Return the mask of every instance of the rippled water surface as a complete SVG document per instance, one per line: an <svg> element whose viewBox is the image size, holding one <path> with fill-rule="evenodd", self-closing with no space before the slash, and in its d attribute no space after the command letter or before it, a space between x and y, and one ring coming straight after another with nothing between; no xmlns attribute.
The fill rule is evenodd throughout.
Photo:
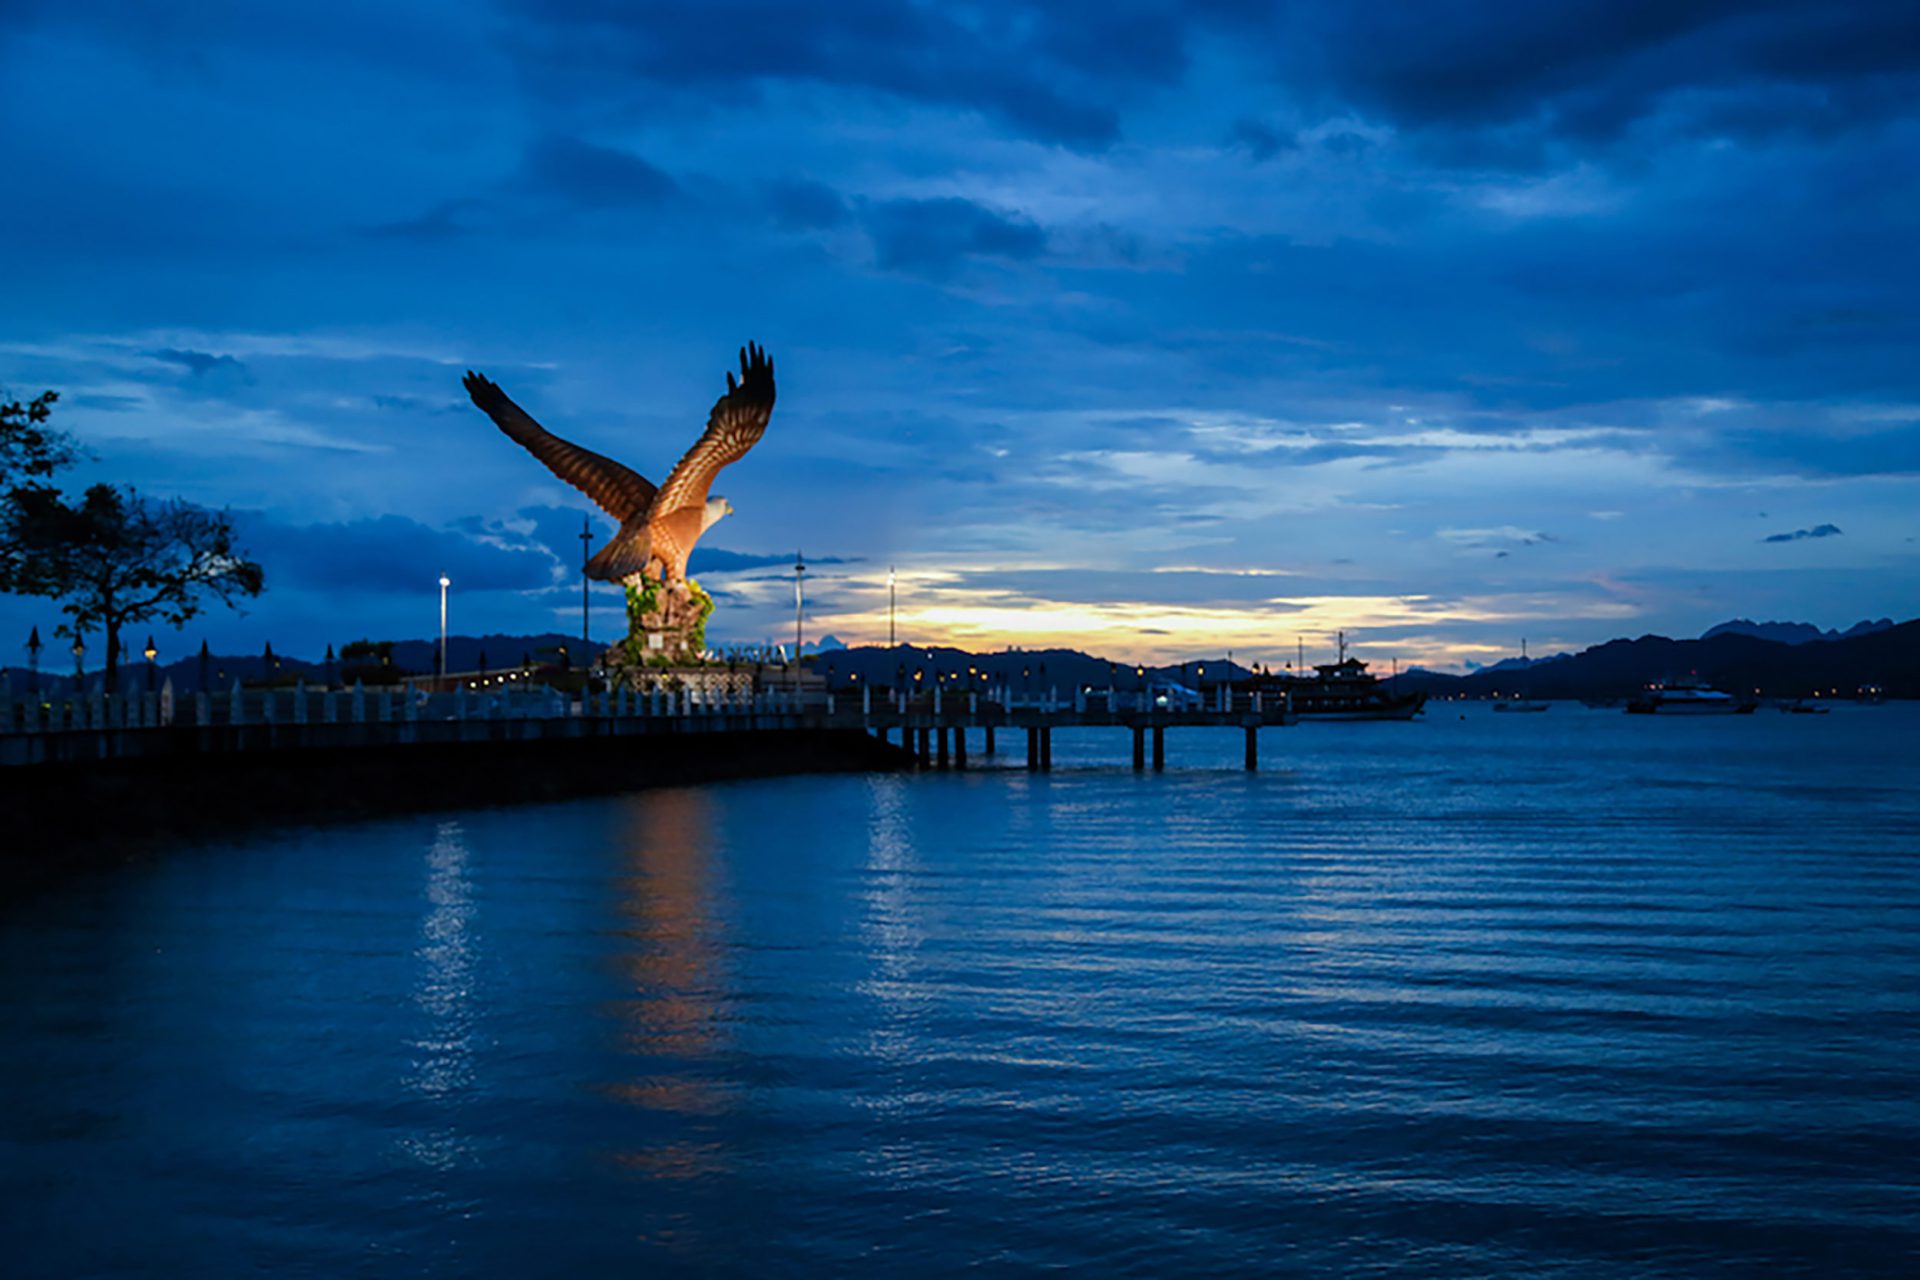
<svg viewBox="0 0 1920 1280"><path fill-rule="evenodd" d="M1165 775L1133 775L1120 733L1057 734L1052 776L1011 766L948 775L804 777L273 833L121 868L44 892L0 915L0 1186L7 1275L523 1276L1005 1273L1072 1266L1100 1275L1671 1276L1920 1275L1920 707L1673 722L1565 707L1519 718L1441 707L1409 725L1310 725L1262 734L1263 773L1243 774L1235 732L1173 731Z"/></svg>

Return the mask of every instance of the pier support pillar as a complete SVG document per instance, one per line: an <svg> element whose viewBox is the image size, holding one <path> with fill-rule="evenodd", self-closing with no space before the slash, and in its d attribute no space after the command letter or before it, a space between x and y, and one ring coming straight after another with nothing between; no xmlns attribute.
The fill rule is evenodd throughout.
<svg viewBox="0 0 1920 1280"><path fill-rule="evenodd" d="M954 767L963 771L967 766L966 730L964 726L955 726L953 730Z"/></svg>
<svg viewBox="0 0 1920 1280"><path fill-rule="evenodd" d="M1027 736L1026 766L1029 771L1036 771L1040 768L1039 757L1040 753L1039 738L1039 732L1037 728L1029 727L1026 732Z"/></svg>
<svg viewBox="0 0 1920 1280"><path fill-rule="evenodd" d="M926 768L931 766L932 759L931 755L930 732L928 728L922 727L917 730L918 738L918 757L921 768Z"/></svg>
<svg viewBox="0 0 1920 1280"><path fill-rule="evenodd" d="M985 727L984 755L990 757L996 755L995 728L991 724Z"/></svg>
<svg viewBox="0 0 1920 1280"><path fill-rule="evenodd" d="M933 729L937 744L937 767L945 771L950 765L949 742L949 728L943 724Z"/></svg>
<svg viewBox="0 0 1920 1280"><path fill-rule="evenodd" d="M1051 727L1040 729L1040 767L1042 771L1051 772Z"/></svg>
<svg viewBox="0 0 1920 1280"><path fill-rule="evenodd" d="M1146 731L1144 727L1136 724L1132 729L1132 765L1135 772L1144 771L1145 767L1145 737Z"/></svg>
<svg viewBox="0 0 1920 1280"><path fill-rule="evenodd" d="M1254 772L1258 767L1257 734L1257 727L1251 724L1245 727L1245 770Z"/></svg>
<svg viewBox="0 0 1920 1280"><path fill-rule="evenodd" d="M1165 770L1165 727L1160 725L1155 725L1152 730L1153 756L1153 768L1156 772Z"/></svg>

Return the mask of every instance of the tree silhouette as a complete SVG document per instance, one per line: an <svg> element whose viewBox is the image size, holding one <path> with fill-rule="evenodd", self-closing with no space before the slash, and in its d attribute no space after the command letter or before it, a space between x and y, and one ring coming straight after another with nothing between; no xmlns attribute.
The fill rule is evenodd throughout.
<svg viewBox="0 0 1920 1280"><path fill-rule="evenodd" d="M0 577L0 591L16 591L23 553L15 519L17 502L51 490L47 479L73 459L75 451L67 435L47 425L57 392L47 391L29 401L0 401L0 504Z"/></svg>
<svg viewBox="0 0 1920 1280"><path fill-rule="evenodd" d="M13 590L59 599L69 622L59 629L60 635L104 631L107 689L115 688L123 627L154 619L178 627L199 614L209 599L235 607L241 598L257 596L264 586L263 569L236 548L230 517L179 500L150 501L131 489L123 491L104 484L90 487L78 504L68 505L55 490L42 486L15 489L9 496L8 532L17 549Z"/></svg>
<svg viewBox="0 0 1920 1280"><path fill-rule="evenodd" d="M58 392L47 391L29 401L23 402L16 400L0 403L0 489L9 489L17 483L44 480L73 459L74 449L68 437L57 429L47 426L52 406L58 399Z"/></svg>

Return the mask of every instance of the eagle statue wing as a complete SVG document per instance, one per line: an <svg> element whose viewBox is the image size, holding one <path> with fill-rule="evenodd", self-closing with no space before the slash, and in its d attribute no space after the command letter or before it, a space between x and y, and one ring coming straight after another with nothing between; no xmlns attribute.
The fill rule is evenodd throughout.
<svg viewBox="0 0 1920 1280"><path fill-rule="evenodd" d="M491 418L503 433L527 450L559 478L578 489L610 515L624 524L647 509L657 496L655 486L627 466L570 443L544 429L493 382L470 370L462 380L474 403Z"/></svg>
<svg viewBox="0 0 1920 1280"><path fill-rule="evenodd" d="M745 455L765 432L775 401L774 365L762 348L750 344L740 352L741 375L737 384L732 373L727 374L728 392L713 405L705 432L677 463L655 496L649 515L651 521L660 521L677 513L704 508L714 478L722 468Z"/></svg>

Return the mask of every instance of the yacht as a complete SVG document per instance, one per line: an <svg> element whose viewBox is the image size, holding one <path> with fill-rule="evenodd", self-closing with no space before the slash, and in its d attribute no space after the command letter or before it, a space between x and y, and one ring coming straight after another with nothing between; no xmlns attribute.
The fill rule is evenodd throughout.
<svg viewBox="0 0 1920 1280"><path fill-rule="evenodd" d="M1726 692L1714 689L1695 679L1682 679L1649 685L1640 695L1628 703L1626 709L1631 714L1696 715L1727 714L1747 714L1753 712L1759 703L1753 699L1740 699Z"/></svg>
<svg viewBox="0 0 1920 1280"><path fill-rule="evenodd" d="M1550 708L1548 702L1522 698L1517 695L1510 699L1497 699L1493 709L1497 712L1545 712Z"/></svg>

